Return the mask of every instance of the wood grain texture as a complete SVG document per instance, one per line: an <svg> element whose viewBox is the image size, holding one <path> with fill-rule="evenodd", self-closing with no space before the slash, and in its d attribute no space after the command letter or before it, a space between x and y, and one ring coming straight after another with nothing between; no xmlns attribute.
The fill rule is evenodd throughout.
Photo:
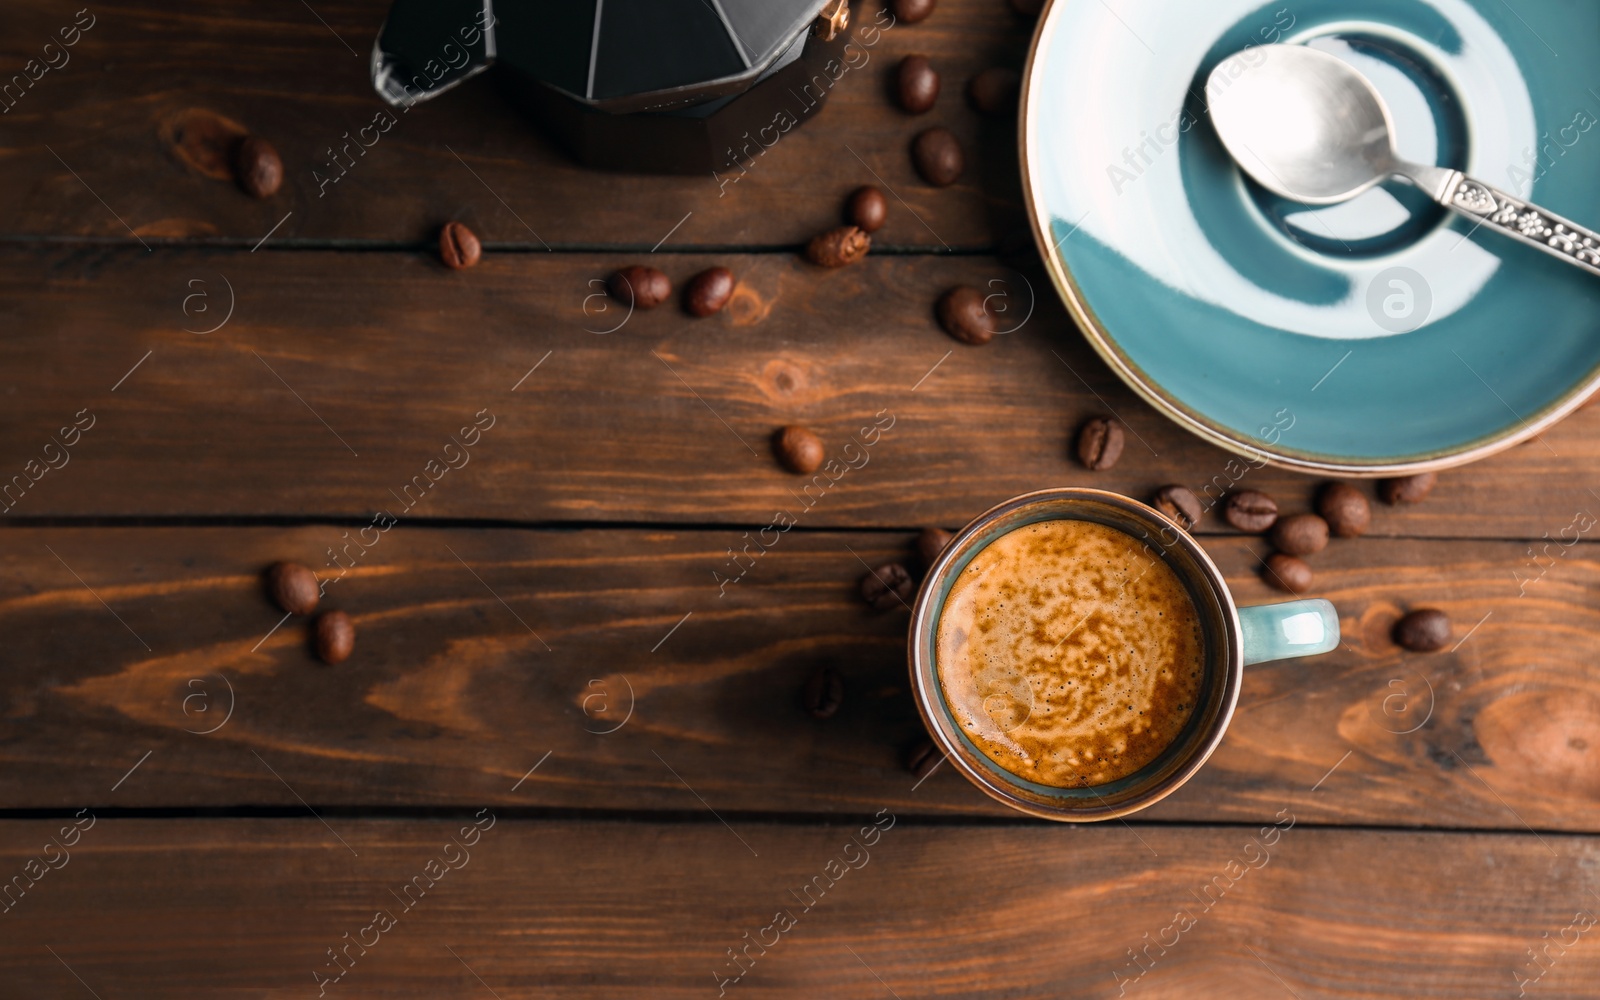
<svg viewBox="0 0 1600 1000"><path fill-rule="evenodd" d="M768 440L778 426L802 422L821 434L830 460L858 464L806 516L807 527L958 526L1004 498L1047 486L1085 484L1147 498L1165 483L1185 483L1212 501L1234 486L1268 490L1292 510L1310 505L1315 480L1248 465L1191 437L1136 399L1090 351L1036 273L1012 271L998 258L875 257L843 271L824 271L788 255L676 255L657 259L678 284L713 263L733 267L740 282L724 314L694 321L673 304L631 315L599 292L604 276L640 255L491 254L474 270L454 273L422 253L220 252L84 247L0 251L0 302L12 321L0 347L0 483L10 483L80 409L97 418L64 468L46 474L0 518L139 516L369 516L418 474L481 409L497 418L465 467L431 490L418 516L536 521L601 521L766 524L808 487L772 460ZM1600 467L1600 409L1583 410L1538 442L1446 476L1425 505L1375 512L1372 535L1555 537L1581 512L1600 509L1580 471ZM1005 293L1021 329L981 349L959 344L937 328L932 303L956 283ZM1078 425L1111 410L1133 430L1115 470L1090 474L1069 457ZM862 459L861 427L893 421ZM1202 530L1228 530L1214 510Z"/></svg>
<svg viewBox="0 0 1600 1000"><path fill-rule="evenodd" d="M1589 997L1600 965L1592 927L1600 841L1562 837L1550 848L1529 836L1340 831L1307 828L1288 810L1265 838L1257 828L1095 829L921 827L885 812L870 835L875 808L836 826L535 822L498 818L465 849L451 842L475 813L450 821L293 820L95 820L60 870L47 873L9 912L0 973L17 996L179 996L269 998L319 996L314 971L336 974L327 949L349 947L342 981L321 988L325 996L462 998L603 997L1118 997L1240 998L1516 997L1520 973L1530 996ZM19 872L66 820L7 823L0 864ZM756 938L740 982L729 955ZM398 895L407 883L427 889L405 910ZM1550 947L1542 975L1527 952L1564 939ZM1193 920L1180 935L1173 929L1179 912Z"/></svg>
<svg viewBox="0 0 1600 1000"><path fill-rule="evenodd" d="M288 214L274 241L417 241L431 239L445 220L465 221L489 242L534 246L654 245L672 230L674 246L796 245L837 222L847 193L877 176L896 194L880 243L941 249L1030 242L1022 216L1013 123L980 119L962 93L971 75L995 63L1020 68L1032 25L1001 0L948 1L927 21L868 34L815 119L787 133L743 170L721 176L655 177L598 173L580 167L555 148L483 77L402 113L386 130L354 138L387 108L372 90L367 57L390 0L339 0L251 7L200 0L158 6L113 0L93 6L94 24L70 50L66 66L46 72L6 113L0 172L0 234L11 237L101 237L116 240L230 240L252 245ZM241 130L264 136L279 148L285 164L284 188L271 200L257 202L232 186L213 151L223 137ZM7 74L20 71L73 15L40 0L10 5L0 64ZM957 186L936 190L915 176L907 151L913 135L932 124L948 126L964 140L970 165ZM929 55L944 76L944 93L932 113L914 118L897 110L888 97L890 75L899 58L913 52ZM878 22L875 3L855 4L861 27ZM352 165L341 175L332 149L350 144Z"/></svg>
<svg viewBox="0 0 1600 1000"><path fill-rule="evenodd" d="M95 806L208 808L234 805L409 807L479 803L540 808L774 814L846 813L884 804L904 813L1012 817L946 767L918 786L899 761L922 732L906 685L905 611L875 614L854 591L866 567L909 556L910 535L789 531L779 535L738 582L721 588L713 574L738 575L727 554L745 545L737 531L435 529L402 521L377 540L328 591L325 607L346 609L357 622L356 655L335 669L314 662L302 618L283 624L261 592L261 568L285 557L319 565L352 527L9 529L0 556L0 628L9 648L0 693L8 715L0 798L9 808ZM1507 830L1600 831L1600 686L1591 667L1600 651L1600 549L1581 543L1529 583L1522 543L1339 541L1315 559L1321 592L1341 609L1345 646L1323 659L1251 667L1229 736L1199 776L1144 819L1260 823L1286 804L1307 822ZM1402 652L1387 637L1400 613L1422 605L1444 609L1456 623L1455 649L1429 656ZM1277 599L1256 576L1261 540L1213 539L1207 543L1243 604ZM817 722L798 703L805 678L825 664L842 671L848 692L839 715Z"/></svg>

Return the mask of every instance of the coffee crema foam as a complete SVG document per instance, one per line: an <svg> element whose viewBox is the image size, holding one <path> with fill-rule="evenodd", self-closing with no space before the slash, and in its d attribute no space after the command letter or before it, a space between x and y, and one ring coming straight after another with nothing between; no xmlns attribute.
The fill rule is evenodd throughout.
<svg viewBox="0 0 1600 1000"><path fill-rule="evenodd" d="M1054 787L1100 786L1132 774L1159 756L1178 736L1194 710L1203 683L1205 646L1201 621L1193 601L1174 570L1132 535L1092 521L1054 520L1025 525L998 537L974 556L955 581L939 617L936 640L936 665L946 705L971 741L998 765L1022 778Z"/></svg>

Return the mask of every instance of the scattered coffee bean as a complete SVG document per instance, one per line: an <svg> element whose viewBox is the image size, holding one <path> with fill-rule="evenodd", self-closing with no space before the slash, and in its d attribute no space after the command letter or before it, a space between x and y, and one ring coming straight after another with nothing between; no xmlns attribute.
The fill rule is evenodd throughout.
<svg viewBox="0 0 1600 1000"><path fill-rule="evenodd" d="M998 118L1015 117L1020 90L1020 75L1013 69L1006 67L992 67L979 72L970 79L967 89L967 97L974 109L985 115Z"/></svg>
<svg viewBox="0 0 1600 1000"><path fill-rule="evenodd" d="M1187 487L1180 485L1168 485L1159 490L1152 501L1152 506L1186 530L1191 531L1198 525L1203 515L1203 508L1197 496Z"/></svg>
<svg viewBox="0 0 1600 1000"><path fill-rule="evenodd" d="M970 286L959 286L948 291L938 300L936 310L939 323L947 333L963 343L982 346L992 340L995 334L993 321L985 306L986 298L983 292Z"/></svg>
<svg viewBox="0 0 1600 1000"><path fill-rule="evenodd" d="M323 613L314 624L314 642L317 655L326 663L337 664L347 659L353 650L355 631L350 615L341 610Z"/></svg>
<svg viewBox="0 0 1600 1000"><path fill-rule="evenodd" d="M773 448L781 463L792 472L803 475L808 475L816 471L824 461L824 447L819 437L808 429L794 424L779 429L774 435Z"/></svg>
<svg viewBox="0 0 1600 1000"><path fill-rule="evenodd" d="M1255 490L1245 490L1230 495L1224 507L1224 516L1228 523L1238 530L1251 533L1262 533L1271 528L1278 518L1278 506L1270 496Z"/></svg>
<svg viewBox="0 0 1600 1000"><path fill-rule="evenodd" d="M927 57L922 55L911 55L904 58L899 64L896 76L896 97L901 108L911 114L922 114L932 109L939 95L941 82L939 75L932 67Z"/></svg>
<svg viewBox="0 0 1600 1000"><path fill-rule="evenodd" d="M684 308L693 316L706 317L721 311L731 298L736 282L733 273L726 267L713 267L694 276L686 286L684 294Z"/></svg>
<svg viewBox="0 0 1600 1000"><path fill-rule="evenodd" d="M320 588L314 572L304 565L291 562L277 562L268 569L266 576L269 595L274 603L287 613L308 614L317 607L320 597Z"/></svg>
<svg viewBox="0 0 1600 1000"><path fill-rule="evenodd" d="M944 187L954 184L961 176L965 167L965 156L960 142L955 135L946 128L936 126L919 133L913 141L912 155L915 168L925 181L937 187Z"/></svg>
<svg viewBox="0 0 1600 1000"><path fill-rule="evenodd" d="M823 667L814 672L807 681L802 693L804 707L809 714L818 719L825 719L835 715L841 706L844 693L843 677L831 667Z"/></svg>
<svg viewBox="0 0 1600 1000"><path fill-rule="evenodd" d="M1384 480L1380 487L1381 496L1387 504L1395 505L1421 502L1431 493L1437 482L1437 473L1429 472L1406 477Z"/></svg>
<svg viewBox="0 0 1600 1000"><path fill-rule="evenodd" d="M1405 649L1418 652L1430 652L1442 649L1448 644L1452 636L1452 626L1449 618L1443 611L1435 609L1420 609L1411 612L1400 619L1393 629L1393 640Z"/></svg>
<svg viewBox="0 0 1600 1000"><path fill-rule="evenodd" d="M466 226L459 222L452 221L446 224L441 230L439 238L439 250L442 261L447 267L458 270L474 266L479 262L481 255L481 245L475 234Z"/></svg>
<svg viewBox="0 0 1600 1000"><path fill-rule="evenodd" d="M652 309L668 299L671 293L671 283L665 274L653 267L634 265L619 270L612 275L607 286L612 297L625 304L641 309Z"/></svg>
<svg viewBox="0 0 1600 1000"><path fill-rule="evenodd" d="M1263 576L1267 583L1292 594L1302 594L1310 591L1313 581L1313 571L1305 561L1297 557L1279 552L1271 554L1264 563Z"/></svg>
<svg viewBox="0 0 1600 1000"><path fill-rule="evenodd" d="M1349 484L1336 482L1326 486L1319 495L1317 507L1319 513L1328 523L1331 532L1335 537L1350 538L1361 536L1369 526L1371 514L1370 504L1363 492Z"/></svg>
<svg viewBox="0 0 1600 1000"><path fill-rule="evenodd" d="M943 755L930 740L924 738L910 747L904 758L904 767L920 780L927 777L943 760Z"/></svg>
<svg viewBox="0 0 1600 1000"><path fill-rule="evenodd" d="M857 226L846 226L832 229L813 238L806 248L806 256L813 263L824 267L837 268L858 262L867 254L871 244L871 237Z"/></svg>
<svg viewBox="0 0 1600 1000"><path fill-rule="evenodd" d="M267 198L277 192L281 185L283 176L283 165L278 153L270 142L255 136L247 136L239 142L235 149L234 168L237 181L243 191L257 198Z"/></svg>
<svg viewBox="0 0 1600 1000"><path fill-rule="evenodd" d="M861 578L860 591L863 599L875 609L881 611L891 610L897 607L909 607L915 594L915 584L908 570L900 563L891 563L876 568Z"/></svg>
<svg viewBox="0 0 1600 1000"><path fill-rule="evenodd" d="M1326 547L1329 537L1329 525L1320 515L1307 513L1294 515L1277 521L1272 530L1271 539L1273 545L1281 552L1294 556L1304 556L1318 553Z"/></svg>
<svg viewBox="0 0 1600 1000"><path fill-rule="evenodd" d="M867 234L874 233L886 222L888 208L886 197L880 189L869 184L855 190L847 203L846 220Z"/></svg>
<svg viewBox="0 0 1600 1000"><path fill-rule="evenodd" d="M931 15L935 7L935 0L891 0L889 6L896 21L908 24L918 23Z"/></svg>
<svg viewBox="0 0 1600 1000"><path fill-rule="evenodd" d="M1077 455L1081 463L1087 468L1094 471L1103 471L1112 468L1119 459L1124 447L1124 433L1118 422L1109 418L1095 418L1084 425L1080 431L1077 442Z"/></svg>
<svg viewBox="0 0 1600 1000"><path fill-rule="evenodd" d="M925 528L919 535L916 545L924 570L931 568L940 555L953 539L954 535L950 532L940 528Z"/></svg>

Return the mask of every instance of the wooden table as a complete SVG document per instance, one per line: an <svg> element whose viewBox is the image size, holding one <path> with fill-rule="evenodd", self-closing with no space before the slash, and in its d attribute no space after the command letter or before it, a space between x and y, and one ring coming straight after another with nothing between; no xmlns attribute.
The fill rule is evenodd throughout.
<svg viewBox="0 0 1600 1000"><path fill-rule="evenodd" d="M1600 947L1600 559L1584 528L1600 509L1600 410L1583 411L1532 443L1446 477L1426 504L1379 510L1366 537L1337 542L1316 560L1320 593L1337 603L1347 640L1334 655L1250 669L1239 711L1221 751L1192 783L1135 821L1080 828L1037 823L993 805L948 766L917 782L900 759L922 731L907 690L904 612L879 614L853 593L864 567L907 556L916 528L959 525L1001 498L1048 485L1092 485L1142 496L1167 483L1228 486L1230 461L1140 404L1093 355L1047 288L1022 215L1012 125L981 119L962 100L967 79L994 64L1020 65L1030 27L1003 0L946 0L930 21L890 29L839 84L825 109L755 161L738 182L591 174L561 157L482 78L404 114L336 183L320 185L332 147L379 113L365 54L384 15L384 0L154 4L107 0L69 61L34 82L0 120L0 477L61 460L51 441L76 420L69 460L27 485L0 517L1 866L11 880L0 966L4 997L1594 997ZM338 578L326 603L349 611L358 629L355 656L336 668L317 663L300 620L284 621L263 596L260 573L273 560L298 559ZM606 313L597 285L614 267L648 260L679 281L712 264L729 266L741 281L725 314L692 321L675 308ZM893 418L869 459L811 506L770 457L773 428L796 421L816 428L832 454L866 423ZM890 219L864 264L826 273L795 252L811 234L835 224L845 194L875 177L894 192ZM934 321L932 303L958 282L1034 294L1031 318L986 348L952 341ZM268 136L287 165L283 190L256 202L238 192L215 158L236 130ZM1266 544L1209 515L1199 532L1243 604L1274 598L1256 574ZM967 176L951 189L918 180L905 152L911 136L931 122L958 132L972 156ZM73 20L69 7L17 0L0 46L8 75ZM930 116L913 119L886 98L897 60L925 52L942 72L946 92ZM1133 432L1115 471L1088 474L1068 458L1082 420L1113 411ZM1438 655L1405 654L1387 637L1399 614L1417 605L1446 609L1458 641ZM803 679L823 664L847 678L845 707L833 719L813 720L798 705ZM481 266L452 272L430 243L442 222L458 219L487 242ZM1304 510L1317 484L1273 469L1244 481ZM489 423L467 463L433 475L465 425ZM798 523L743 556L755 530L790 511Z"/></svg>

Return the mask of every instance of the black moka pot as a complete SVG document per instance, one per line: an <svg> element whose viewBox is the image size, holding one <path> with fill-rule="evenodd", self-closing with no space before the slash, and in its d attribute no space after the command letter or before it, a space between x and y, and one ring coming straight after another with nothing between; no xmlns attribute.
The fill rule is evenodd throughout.
<svg viewBox="0 0 1600 1000"><path fill-rule="evenodd" d="M720 171L751 157L818 108L838 75L850 13L845 0L395 0L372 51L374 88L391 106L407 106L430 98L491 67L503 87L582 163L595 167L661 173Z"/></svg>

